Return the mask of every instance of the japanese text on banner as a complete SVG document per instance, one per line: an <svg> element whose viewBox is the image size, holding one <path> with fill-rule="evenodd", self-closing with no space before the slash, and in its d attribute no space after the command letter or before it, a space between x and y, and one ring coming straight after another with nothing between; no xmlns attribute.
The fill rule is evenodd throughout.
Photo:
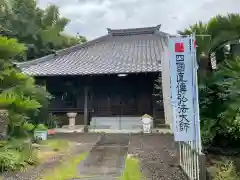
<svg viewBox="0 0 240 180"><path fill-rule="evenodd" d="M188 101L187 96L186 98L187 87L186 83L188 82L184 79L185 69L184 55L176 55L176 59L177 75L177 105L179 117L179 123L180 131L185 131L187 134L189 127L190 129L190 123L187 114L187 112L189 109L186 104Z"/></svg>

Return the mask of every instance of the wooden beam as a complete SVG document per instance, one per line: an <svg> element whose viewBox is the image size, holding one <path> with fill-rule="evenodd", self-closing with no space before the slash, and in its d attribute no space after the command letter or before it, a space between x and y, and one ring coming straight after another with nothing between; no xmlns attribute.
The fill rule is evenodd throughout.
<svg viewBox="0 0 240 180"><path fill-rule="evenodd" d="M88 86L85 86L84 89L84 132L87 132L88 120Z"/></svg>

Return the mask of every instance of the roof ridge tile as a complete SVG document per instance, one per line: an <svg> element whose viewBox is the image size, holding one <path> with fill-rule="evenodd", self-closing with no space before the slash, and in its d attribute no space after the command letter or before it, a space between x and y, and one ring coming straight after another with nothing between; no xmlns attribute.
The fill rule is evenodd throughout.
<svg viewBox="0 0 240 180"><path fill-rule="evenodd" d="M132 35L149 34L153 34L157 32L159 32L161 25L160 23L160 25L149 27L136 28L120 29L113 29L107 28L108 32L109 35L116 36L121 36Z"/></svg>

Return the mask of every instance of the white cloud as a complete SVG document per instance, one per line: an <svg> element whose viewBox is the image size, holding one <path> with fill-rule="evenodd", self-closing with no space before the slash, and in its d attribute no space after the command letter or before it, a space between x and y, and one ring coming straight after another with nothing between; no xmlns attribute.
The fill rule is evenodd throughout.
<svg viewBox="0 0 240 180"><path fill-rule="evenodd" d="M66 30L68 32L74 34L78 32L90 39L106 34L106 28L132 28L148 26L154 26L162 23L162 30L169 33L174 33L178 30L180 30L197 21L201 20L205 21L218 14L224 14L232 12L240 12L240 0L165 0L67 0L38 0L41 7L46 7L48 3L53 3L59 6L61 15L69 18L71 21Z"/></svg>

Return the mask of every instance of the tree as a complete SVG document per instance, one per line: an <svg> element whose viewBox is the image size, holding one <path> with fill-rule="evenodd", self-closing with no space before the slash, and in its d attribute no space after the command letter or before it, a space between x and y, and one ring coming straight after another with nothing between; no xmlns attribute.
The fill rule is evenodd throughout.
<svg viewBox="0 0 240 180"><path fill-rule="evenodd" d="M196 38L197 42L197 55L201 66L202 61L208 62L210 61L209 57L211 53L215 52L218 65L218 70L208 72L207 76L200 71L199 73L199 85L200 111L202 135L205 144L209 143L211 146L211 142L216 140L218 136L221 139L227 138L229 142L239 140L240 138L239 108L240 100L239 88L240 82L239 74L240 74L239 58L233 57L231 53L231 49L227 49L225 45L231 41L240 38L240 14L229 14L226 16L219 15L211 19L209 22L205 23L200 22L193 25L179 33L184 35L193 33L206 35L210 35L211 38L208 38L199 36Z"/></svg>
<svg viewBox="0 0 240 180"><path fill-rule="evenodd" d="M10 136L17 132L21 132L24 123L31 117L29 116L33 114L35 116L31 116L33 118L37 116L43 104L40 104L44 101L48 101L50 98L50 94L45 91L44 88L35 85L35 82L33 78L25 75L12 66L10 59L24 52L25 48L24 44L19 44L16 39L11 39L2 36L0 39L0 70L1 68L0 75L0 105L1 109L7 109L9 114L9 120L10 118L9 124Z"/></svg>
<svg viewBox="0 0 240 180"><path fill-rule="evenodd" d="M240 110L239 106L240 102L240 94L239 90L240 86L240 64L239 62L240 58L234 58L232 59L227 59L219 65L219 69L215 72L211 74L206 78L204 79L204 83L200 84L200 112L202 132L204 142L208 143L214 140L218 135L221 139L228 138L229 143L240 139L240 118L239 114Z"/></svg>
<svg viewBox="0 0 240 180"><path fill-rule="evenodd" d="M7 116L2 114L1 115L1 127L4 126L4 130L2 127L1 130L2 136L6 141L6 130L5 125L9 126L8 127L8 137L7 141L2 142L0 148L0 172L5 171L18 170L28 165L36 163L36 158L35 158L33 149L30 141L28 142L20 140L15 140L14 137L18 138L23 136L29 135L30 125L26 122L33 117L29 116L33 113L37 116L43 105L39 99L40 98L47 100L48 98L46 90L43 95L38 92L42 88L37 86L36 86L33 78L27 76L22 73L11 64L11 59L20 54L23 54L26 48L24 44L18 43L16 39L10 39L4 36L0 36L0 109L7 111ZM33 124L31 128L34 128Z"/></svg>
<svg viewBox="0 0 240 180"><path fill-rule="evenodd" d="M223 56L225 50L226 50L224 45L230 41L235 40L240 38L240 14L236 13L237 14L231 13L226 16L218 15L209 20L207 23L199 22L191 26L183 31L178 31L179 34L184 35L189 35L193 33L200 35L196 37L197 45L197 54L199 58L201 54L209 58L209 57L212 52L216 52L221 55L219 57L217 54L217 60L222 62L225 58L225 56ZM205 36L208 35L210 36Z"/></svg>
<svg viewBox="0 0 240 180"><path fill-rule="evenodd" d="M21 61L25 61L27 59L33 59L47 55L54 52L55 50L60 49L66 48L80 43L86 40L82 36L76 37L70 36L63 33L66 26L70 21L64 17L60 17L59 10L58 6L52 5L48 6L46 9L42 9L38 8L35 0L11 0L9 1L3 0L0 6L0 29L3 35L7 35L9 37L16 38L27 47L27 57L17 57L17 60Z"/></svg>

